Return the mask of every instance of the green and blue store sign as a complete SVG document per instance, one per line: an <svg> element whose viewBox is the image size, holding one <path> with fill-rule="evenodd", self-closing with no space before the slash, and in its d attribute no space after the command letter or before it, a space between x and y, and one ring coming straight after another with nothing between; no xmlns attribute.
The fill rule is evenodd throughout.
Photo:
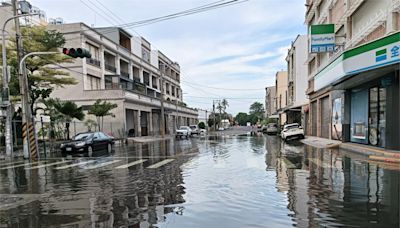
<svg viewBox="0 0 400 228"><path fill-rule="evenodd" d="M315 91L321 89L346 77L363 72L374 69L394 64L400 63L400 33L396 33L391 35L370 43L361 46L344 52L344 53L335 60L316 75L314 79L314 87Z"/></svg>
<svg viewBox="0 0 400 228"><path fill-rule="evenodd" d="M335 48L335 25L333 24L323 24L321 25L312 25L311 28L310 35L311 33L310 42L310 51L313 53L329 52L333 52Z"/></svg>

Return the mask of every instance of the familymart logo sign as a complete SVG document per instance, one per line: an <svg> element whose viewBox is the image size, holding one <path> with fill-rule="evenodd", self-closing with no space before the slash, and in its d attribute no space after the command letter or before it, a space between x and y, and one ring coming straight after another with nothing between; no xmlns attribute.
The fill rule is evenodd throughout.
<svg viewBox="0 0 400 228"><path fill-rule="evenodd" d="M376 62L385 61L387 58L387 49L383 49L375 52L377 53L375 54L376 58Z"/></svg>
<svg viewBox="0 0 400 228"><path fill-rule="evenodd" d="M376 62L379 62L384 61L388 59L388 56L392 59L398 58L400 55L400 46L396 45L392 47L391 47L389 51L391 52L387 54L388 50L387 48L379 50L375 52L375 58Z"/></svg>
<svg viewBox="0 0 400 228"><path fill-rule="evenodd" d="M335 51L335 29L334 24L324 24L320 25L312 25L311 28L310 46L310 50L312 53L331 52Z"/></svg>

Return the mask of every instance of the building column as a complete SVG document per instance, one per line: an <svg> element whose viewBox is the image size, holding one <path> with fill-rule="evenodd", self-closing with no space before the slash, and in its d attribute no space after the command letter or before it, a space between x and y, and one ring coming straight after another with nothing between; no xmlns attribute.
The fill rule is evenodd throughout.
<svg viewBox="0 0 400 228"><path fill-rule="evenodd" d="M116 74L119 75L120 75L120 71L121 73L120 68L120 56L118 55L117 54L115 59L116 61L115 67L116 65Z"/></svg>
<svg viewBox="0 0 400 228"><path fill-rule="evenodd" d="M141 84L142 83L144 83L143 72L143 67L140 67L139 70L139 75Z"/></svg>
<svg viewBox="0 0 400 228"><path fill-rule="evenodd" d="M149 127L149 135L153 136L154 135L153 128L153 119L152 115L153 117L151 110L148 115Z"/></svg>
<svg viewBox="0 0 400 228"><path fill-rule="evenodd" d="M132 81L133 79L133 65L131 59L128 64L128 69L129 77Z"/></svg>
<svg viewBox="0 0 400 228"><path fill-rule="evenodd" d="M141 120L140 122L141 118L141 111L139 110L137 110L137 117L136 119L138 128L137 129L137 136L140 137L141 135Z"/></svg>
<svg viewBox="0 0 400 228"><path fill-rule="evenodd" d="M101 72L102 72L101 77L101 89L105 89L105 66L104 49L104 45L101 45L99 49L99 57Z"/></svg>

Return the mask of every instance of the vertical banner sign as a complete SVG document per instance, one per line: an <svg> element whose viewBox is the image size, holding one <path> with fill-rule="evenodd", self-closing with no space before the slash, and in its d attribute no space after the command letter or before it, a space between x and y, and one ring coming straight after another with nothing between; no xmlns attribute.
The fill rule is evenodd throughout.
<svg viewBox="0 0 400 228"><path fill-rule="evenodd" d="M335 49L335 25L333 24L325 24L321 25L313 25L312 24L311 29L310 46L311 44L310 50L312 53L333 52Z"/></svg>

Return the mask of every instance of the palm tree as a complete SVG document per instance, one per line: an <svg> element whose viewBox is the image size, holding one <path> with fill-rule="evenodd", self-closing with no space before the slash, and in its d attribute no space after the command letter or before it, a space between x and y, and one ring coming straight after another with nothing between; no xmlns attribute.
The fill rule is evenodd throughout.
<svg viewBox="0 0 400 228"><path fill-rule="evenodd" d="M103 128L103 122L104 116L114 116L114 114L110 112L113 109L117 107L117 104L113 104L109 102L103 101L99 99L98 99L90 109L88 113L96 116L98 125L100 129L100 132Z"/></svg>
<svg viewBox="0 0 400 228"><path fill-rule="evenodd" d="M60 113L63 115L65 122L65 127L67 135L67 139L69 140L70 139L69 130L70 122L74 119L83 120L85 115L82 110L82 107L78 107L74 102L68 101L61 101L57 100L54 104L54 108Z"/></svg>
<svg viewBox="0 0 400 228"><path fill-rule="evenodd" d="M228 101L224 98L221 103L221 104L223 108L223 113L226 114L226 110L228 106L229 108L229 104Z"/></svg>

